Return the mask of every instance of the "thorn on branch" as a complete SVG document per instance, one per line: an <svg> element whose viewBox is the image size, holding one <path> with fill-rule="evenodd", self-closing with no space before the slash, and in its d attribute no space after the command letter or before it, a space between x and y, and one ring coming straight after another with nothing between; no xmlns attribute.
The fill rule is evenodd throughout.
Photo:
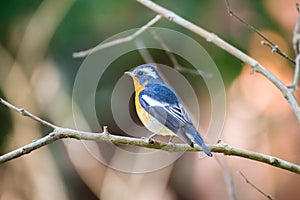
<svg viewBox="0 0 300 200"><path fill-rule="evenodd" d="M20 108L19 111L21 116L27 116L26 111L24 108Z"/></svg>
<svg viewBox="0 0 300 200"><path fill-rule="evenodd" d="M22 147L22 153L24 154L28 154L30 151L28 149L24 147L23 149Z"/></svg>
<svg viewBox="0 0 300 200"><path fill-rule="evenodd" d="M278 45L276 45L271 48L271 52L274 53L278 51Z"/></svg>
<svg viewBox="0 0 300 200"><path fill-rule="evenodd" d="M109 135L110 134L108 130L108 126L103 126L103 133Z"/></svg>
<svg viewBox="0 0 300 200"><path fill-rule="evenodd" d="M292 92L294 92L296 89L296 85L292 84L293 85L288 85L287 88Z"/></svg>
<svg viewBox="0 0 300 200"><path fill-rule="evenodd" d="M250 71L250 75L252 75L256 73L257 72L258 72L260 64L256 61L256 62L251 65L252 70Z"/></svg>
<svg viewBox="0 0 300 200"><path fill-rule="evenodd" d="M256 67L252 67L252 70L250 71L250 75L254 75L257 71Z"/></svg>
<svg viewBox="0 0 300 200"><path fill-rule="evenodd" d="M174 13L169 13L168 17L167 15L167 20L172 21L174 20Z"/></svg>
<svg viewBox="0 0 300 200"><path fill-rule="evenodd" d="M270 160L270 163L274 166L278 166L279 162L277 158L272 157Z"/></svg>
<svg viewBox="0 0 300 200"><path fill-rule="evenodd" d="M54 137L55 136L55 132L51 132L49 135L50 137Z"/></svg>

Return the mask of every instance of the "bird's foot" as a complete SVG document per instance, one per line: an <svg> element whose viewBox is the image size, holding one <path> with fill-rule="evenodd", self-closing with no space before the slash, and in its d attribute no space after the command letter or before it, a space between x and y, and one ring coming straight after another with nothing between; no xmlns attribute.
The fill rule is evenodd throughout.
<svg viewBox="0 0 300 200"><path fill-rule="evenodd" d="M172 134L169 139L168 144L172 145L173 147L174 149L175 147L175 143L172 142L172 141L174 137Z"/></svg>
<svg viewBox="0 0 300 200"><path fill-rule="evenodd" d="M155 142L155 140L153 138L149 137L148 140L149 145L150 144L154 144Z"/></svg>
<svg viewBox="0 0 300 200"><path fill-rule="evenodd" d="M156 143L154 142L156 141L152 138L156 135L152 135L149 137L142 137L142 139L144 139L147 143L152 144Z"/></svg>
<svg viewBox="0 0 300 200"><path fill-rule="evenodd" d="M171 147L175 149L176 148L176 144L174 142L170 141L166 144L173 146Z"/></svg>

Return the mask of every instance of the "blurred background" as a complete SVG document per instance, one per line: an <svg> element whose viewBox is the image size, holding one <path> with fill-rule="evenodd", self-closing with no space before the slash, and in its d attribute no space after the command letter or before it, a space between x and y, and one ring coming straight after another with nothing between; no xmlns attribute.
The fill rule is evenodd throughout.
<svg viewBox="0 0 300 200"><path fill-rule="evenodd" d="M276 199L300 199L300 180L298 175L250 160L214 154L221 164L214 159L200 159L197 153L186 153L171 165L154 172L142 174L123 173L105 166L88 153L80 141L66 140L56 142L10 162L0 165L0 199L32 199L60 199L64 200L95 199L166 199L175 200L254 199L266 199L246 182L238 172L240 171L259 188ZM125 30L141 27L157 14L134 1L59 0L0 1L0 96L19 107L23 107L35 114L59 126L75 128L72 116L72 91L76 74L84 59L73 59L71 53L93 47L109 37ZM224 81L227 95L227 113L223 131L219 139L233 146L276 156L300 165L300 127L289 105L276 87L259 74L250 75L251 69L240 61L191 32L163 19L154 26L170 28L181 32L195 39L206 49L217 65ZM234 18L228 15L225 2L220 0L202 1L191 0L185 1L167 0L159 3L194 23L216 34L256 59L286 84L291 84L293 75L293 64L280 56L271 52L268 47L261 45L262 39ZM231 7L239 15L278 45L291 58L295 57L292 47L292 31L297 18L296 0L282 0L272 1L230 0ZM0 105L0 150L1 154L26 144L49 133L48 129L7 109ZM99 89L99 104L95 108L101 117L101 124L108 125L110 133L124 135L114 122L110 108L110 96L117 81L124 72L144 62L139 52L133 52L116 61L113 65L124 66L123 68L106 72L106 79ZM204 87L200 76L182 73L192 84L200 100L209 104L209 96L203 94ZM150 51L156 62L171 65L168 55L161 51ZM205 129L210 118L201 114L201 126ZM99 131L87 125L87 130ZM134 117L133 103L130 107ZM299 100L299 91L294 94ZM183 66L185 61L179 59Z"/></svg>

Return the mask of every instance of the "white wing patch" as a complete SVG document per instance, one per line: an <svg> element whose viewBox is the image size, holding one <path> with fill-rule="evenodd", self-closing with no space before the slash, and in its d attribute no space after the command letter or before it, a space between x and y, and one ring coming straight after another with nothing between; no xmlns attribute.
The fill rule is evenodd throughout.
<svg viewBox="0 0 300 200"><path fill-rule="evenodd" d="M158 77L157 73L152 69L150 68L144 68L140 69L140 71L144 71L147 75L151 76L155 79L159 78Z"/></svg>
<svg viewBox="0 0 300 200"><path fill-rule="evenodd" d="M169 113L170 114L179 121L186 123L187 121L189 124L189 117L184 116L184 114L179 106L174 105L170 106L170 104L165 103L157 101L146 95L142 95L142 99L143 98L145 102L147 102L150 107L153 107L158 106L163 108L165 112ZM165 113L161 115L166 115L166 113Z"/></svg>
<svg viewBox="0 0 300 200"><path fill-rule="evenodd" d="M142 95L141 98L151 107L160 106L158 107L163 107L165 111L166 112L170 114L175 118L182 123L192 123L190 118L184 109L179 105L171 105L167 103L157 101L146 95ZM166 114L165 112L164 116Z"/></svg>
<svg viewBox="0 0 300 200"><path fill-rule="evenodd" d="M142 95L142 97L145 101L146 102L148 103L150 107L155 106L159 106L163 107L166 106L162 103L153 99L150 97L146 95Z"/></svg>
<svg viewBox="0 0 300 200"><path fill-rule="evenodd" d="M145 125L147 128L147 129L156 134L166 136L176 136L176 134L166 127L160 122L156 119L155 118L153 119L148 121ZM162 103L153 99L150 97L146 95L142 95L141 97L148 105L149 103L149 107L154 107L158 106L160 107L164 107L166 106ZM165 117L167 117L167 115L165 112Z"/></svg>

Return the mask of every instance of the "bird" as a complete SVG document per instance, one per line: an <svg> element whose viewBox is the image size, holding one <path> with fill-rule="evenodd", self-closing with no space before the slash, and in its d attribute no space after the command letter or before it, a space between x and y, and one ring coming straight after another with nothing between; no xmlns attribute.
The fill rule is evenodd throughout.
<svg viewBox="0 0 300 200"><path fill-rule="evenodd" d="M137 114L142 123L149 131L153 133L149 138L150 139L157 135L170 136L170 143L174 137L177 136L192 147L194 148L194 143L200 146L205 153L212 158L212 153L205 143L197 130L193 124L189 115L176 94L164 80L158 71L156 66L149 64L144 64L136 67L135 70L124 72L132 78L135 91L135 106Z"/></svg>

